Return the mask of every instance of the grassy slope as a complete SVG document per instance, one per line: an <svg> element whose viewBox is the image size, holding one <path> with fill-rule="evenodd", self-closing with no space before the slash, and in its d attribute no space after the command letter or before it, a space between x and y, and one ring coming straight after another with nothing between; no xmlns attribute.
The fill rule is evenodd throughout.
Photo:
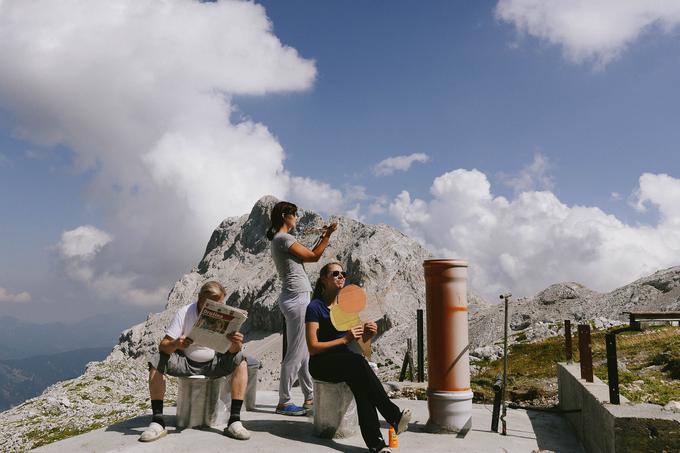
<svg viewBox="0 0 680 453"><path fill-rule="evenodd" d="M663 405L672 400L680 402L680 327L662 327L660 328L648 328L641 332L627 332L617 335L617 343L620 389L621 394L633 402L646 402ZM548 406L556 404L557 396L556 362L565 360L564 341L563 337L554 337L535 343L519 343L511 347L509 358L509 376L508 381L509 399L522 404ZM493 400L492 383L497 373L502 371L503 363L501 359L493 362L477 362L481 371L471 380L476 402L489 402ZM595 375L607 383L606 353L604 340L605 331L592 332L593 364ZM573 340L575 360L578 360L578 340L576 335Z"/></svg>

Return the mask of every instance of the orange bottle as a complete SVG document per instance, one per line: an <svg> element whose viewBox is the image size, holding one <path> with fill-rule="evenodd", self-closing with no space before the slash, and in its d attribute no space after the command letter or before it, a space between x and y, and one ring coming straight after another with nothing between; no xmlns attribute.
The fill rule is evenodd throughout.
<svg viewBox="0 0 680 453"><path fill-rule="evenodd" d="M399 446L398 437L394 428L394 427L390 426L389 430L388 439L388 447L391 448L396 448Z"/></svg>

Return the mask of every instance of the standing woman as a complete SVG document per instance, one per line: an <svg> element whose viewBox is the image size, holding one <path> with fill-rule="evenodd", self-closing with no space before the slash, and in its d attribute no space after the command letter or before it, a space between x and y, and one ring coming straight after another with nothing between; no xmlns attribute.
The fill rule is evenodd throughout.
<svg viewBox="0 0 680 453"><path fill-rule="evenodd" d="M346 332L337 331L330 320L330 309L336 304L339 291L344 287L346 275L340 263L332 262L322 267L314 290L313 299L306 310L306 339L311 356L309 368L313 377L320 380L330 382L345 382L349 385L356 402L362 436L370 452L392 452L386 445L381 433L376 409L381 413L386 421L395 428L397 435L406 430L411 417L409 409L402 411L390 400L381 383L363 356L353 352L348 348L348 344L362 338L367 341L377 333L377 326L375 322L367 322L352 328Z"/></svg>
<svg viewBox="0 0 680 453"><path fill-rule="evenodd" d="M279 389L279 401L275 413L286 415L299 416L304 415L313 406L313 384L309 369L309 352L306 345L304 319L312 288L303 265L304 262L317 262L328 245L330 237L337 227L335 223L326 228L316 246L311 250L299 243L289 232L297 225L297 205L282 200L274 206L271 215L271 224L266 235L271 241L271 248L273 259L282 282L282 291L277 301L286 321L286 330L287 350L282 362ZM295 405L291 400L290 391L297 375L305 400L302 407Z"/></svg>

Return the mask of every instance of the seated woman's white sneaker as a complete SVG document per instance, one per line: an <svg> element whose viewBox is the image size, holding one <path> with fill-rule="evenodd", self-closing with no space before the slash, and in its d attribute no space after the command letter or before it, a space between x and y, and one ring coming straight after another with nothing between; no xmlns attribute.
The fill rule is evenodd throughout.
<svg viewBox="0 0 680 453"><path fill-rule="evenodd" d="M242 425L241 421L235 421L228 426L224 430L224 434L232 438L240 440L248 440L251 436L249 431Z"/></svg>
<svg viewBox="0 0 680 453"><path fill-rule="evenodd" d="M410 410L409 409L405 409L401 414L400 420L395 428L396 434L398 435L402 433L408 429L408 424L412 418L412 414Z"/></svg>
<svg viewBox="0 0 680 453"><path fill-rule="evenodd" d="M143 431L138 440L142 442L147 442L154 441L166 435L167 431L163 426L156 422L151 422L149 426Z"/></svg>

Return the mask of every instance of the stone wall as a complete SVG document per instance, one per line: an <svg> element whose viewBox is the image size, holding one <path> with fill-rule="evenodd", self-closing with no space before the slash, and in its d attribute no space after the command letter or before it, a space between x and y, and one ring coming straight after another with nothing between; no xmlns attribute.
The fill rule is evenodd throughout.
<svg viewBox="0 0 680 453"><path fill-rule="evenodd" d="M662 407L649 404L633 404L622 396L620 405L609 404L609 386L596 377L591 384L580 378L580 364L568 363L558 363L559 407L575 429L579 438L589 453L604 453L673 452L680 451L680 414L664 411Z"/></svg>

